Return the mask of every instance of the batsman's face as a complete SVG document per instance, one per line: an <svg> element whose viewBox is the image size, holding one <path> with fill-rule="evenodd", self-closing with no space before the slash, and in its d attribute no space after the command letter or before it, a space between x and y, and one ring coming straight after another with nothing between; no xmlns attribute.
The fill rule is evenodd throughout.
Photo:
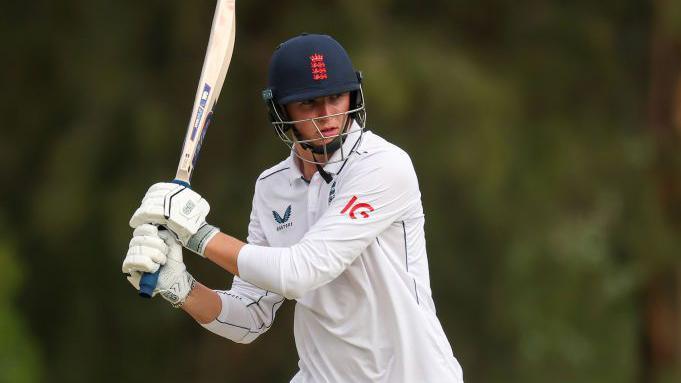
<svg viewBox="0 0 681 383"><path fill-rule="evenodd" d="M298 121L295 126L303 140L316 140L310 143L316 146L328 144L338 135L345 126L350 99L349 92L316 98L299 102L294 102L286 105L286 110L292 121Z"/></svg>

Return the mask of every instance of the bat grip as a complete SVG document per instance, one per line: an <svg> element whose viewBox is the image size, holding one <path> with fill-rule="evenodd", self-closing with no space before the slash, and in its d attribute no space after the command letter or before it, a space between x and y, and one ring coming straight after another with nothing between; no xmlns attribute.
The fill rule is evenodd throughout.
<svg viewBox="0 0 681 383"><path fill-rule="evenodd" d="M140 280L140 285L139 296L146 298L150 298L153 296L153 292L156 287L158 279L160 272L160 267L156 272L152 273L144 272ZM189 188L190 186L189 182L177 179L174 179L172 182ZM164 226L159 226L159 230L166 230Z"/></svg>
<svg viewBox="0 0 681 383"><path fill-rule="evenodd" d="M160 267L156 272L152 273L144 272L140 280L140 285L139 296L146 298L151 298L154 290L157 284L158 279L160 271Z"/></svg>

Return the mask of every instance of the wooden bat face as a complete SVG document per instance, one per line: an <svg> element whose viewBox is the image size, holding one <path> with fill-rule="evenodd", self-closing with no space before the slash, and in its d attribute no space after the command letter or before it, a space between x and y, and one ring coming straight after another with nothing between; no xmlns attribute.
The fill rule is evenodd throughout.
<svg viewBox="0 0 681 383"><path fill-rule="evenodd" d="M235 36L235 0L219 0L217 4L207 49L190 119L175 179L189 184L206 131L211 121L213 108L221 91L230 62L233 51Z"/></svg>

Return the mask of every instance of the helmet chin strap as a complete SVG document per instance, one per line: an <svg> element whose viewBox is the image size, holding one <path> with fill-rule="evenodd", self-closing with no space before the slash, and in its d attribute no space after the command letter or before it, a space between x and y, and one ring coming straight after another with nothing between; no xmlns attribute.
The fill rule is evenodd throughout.
<svg viewBox="0 0 681 383"><path fill-rule="evenodd" d="M323 167L317 159L316 155L327 155L326 161L339 149L340 149L345 140L345 136L343 133L348 129L351 124L352 118L346 118L345 125L341 133L330 142L329 143L316 146L306 142L300 144L302 148L311 152L313 158L317 163L315 164L318 172L328 185L333 179L332 175L325 171ZM300 139L301 135L297 129L293 127L294 134Z"/></svg>
<svg viewBox="0 0 681 383"><path fill-rule="evenodd" d="M329 157L336 151L340 148L344 140L345 136L336 136L332 141L327 144L323 145L315 146L309 143L302 143L303 148L309 150L314 154L328 154Z"/></svg>
<svg viewBox="0 0 681 383"><path fill-rule="evenodd" d="M344 124L344 127L339 135L335 137L332 141L326 144L318 145L313 145L308 142L300 143L300 146L304 149L308 150L312 153L315 160L317 159L314 154L324 155L325 153L327 156L326 161L341 147L344 142L345 138L346 138L344 134L351 124L353 119L346 116ZM297 138L301 141L303 141L302 137L297 129L293 126L293 131Z"/></svg>
<svg viewBox="0 0 681 383"><path fill-rule="evenodd" d="M344 140L345 136L339 136L335 137L333 141L325 145L315 146L308 143L304 143L300 144L304 149L309 150L312 154L313 159L317 162L315 164L318 172L328 185L333 179L332 175L325 171L323 167L319 162L317 158L316 154L324 155L325 153L327 156L326 160L336 151L340 148ZM295 132L297 136L297 131L295 131ZM324 148L324 147L326 147L326 152Z"/></svg>
<svg viewBox="0 0 681 383"><path fill-rule="evenodd" d="M316 166L317 170L320 175L324 180L327 184L332 183L330 182L334 179L333 178L329 173L325 171L321 165L317 163Z"/></svg>

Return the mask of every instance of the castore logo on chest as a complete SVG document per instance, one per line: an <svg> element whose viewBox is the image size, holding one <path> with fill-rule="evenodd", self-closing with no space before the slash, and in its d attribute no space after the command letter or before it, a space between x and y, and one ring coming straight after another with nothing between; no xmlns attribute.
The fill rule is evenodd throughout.
<svg viewBox="0 0 681 383"><path fill-rule="evenodd" d="M275 222L279 224L276 228L277 232L287 228L291 227L293 223L292 221L288 222L291 216L292 211L292 207L290 204L286 209L282 217L278 212L274 210L272 211Z"/></svg>

